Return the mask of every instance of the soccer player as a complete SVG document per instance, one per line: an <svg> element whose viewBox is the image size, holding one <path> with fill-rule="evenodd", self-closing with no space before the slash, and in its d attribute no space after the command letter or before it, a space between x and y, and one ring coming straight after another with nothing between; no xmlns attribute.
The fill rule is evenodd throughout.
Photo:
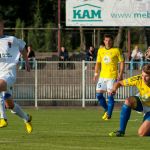
<svg viewBox="0 0 150 150"><path fill-rule="evenodd" d="M109 136L115 136L120 137L125 135L125 132L128 121L130 117L131 111L131 109L141 112L144 112L143 122L140 127L138 131L138 135L141 136L150 136L150 64L147 64L143 66L142 70L142 74L125 79L114 84L113 88L111 92L112 93L116 93L117 89L122 86L135 86L138 88L139 92L139 96L131 96L125 100L125 101L122 107L120 115L120 129L117 131L109 133Z"/></svg>
<svg viewBox="0 0 150 150"><path fill-rule="evenodd" d="M15 38L17 37L4 35L3 30L4 32L4 22L1 18L0 21L0 116L0 128L8 126L6 112L5 107L11 109L11 113L12 112L24 120L27 132L30 133L32 132L31 117L30 115L25 113L20 107L18 104L13 101L12 94L12 86L15 82L16 78L16 65L18 61L21 52L24 58L26 63L26 67L27 71L30 71L30 68L27 56L26 51L24 48L25 46L25 42L20 39Z"/></svg>
<svg viewBox="0 0 150 150"><path fill-rule="evenodd" d="M113 86L114 82L121 80L123 78L124 64L124 59L122 53L122 51L118 48L114 48L113 45L113 38L111 35L107 34L105 36L104 34L104 39L103 41L105 46L101 48L99 48L97 55L96 65L95 66L94 81L95 81L99 78L96 88L96 97L98 100L100 104L104 109L104 114L102 117L103 120L107 120L111 118L114 106L114 99L113 94L110 93L111 90ZM107 103L105 98L102 94L106 92L108 92L108 103ZM120 67L119 71L120 71L118 74L118 62L120 62ZM100 77L99 74L99 69L100 71Z"/></svg>

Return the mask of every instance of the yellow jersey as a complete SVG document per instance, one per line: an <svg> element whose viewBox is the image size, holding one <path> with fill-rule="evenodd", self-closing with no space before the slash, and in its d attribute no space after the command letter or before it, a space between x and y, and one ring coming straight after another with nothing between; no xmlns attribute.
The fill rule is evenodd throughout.
<svg viewBox="0 0 150 150"><path fill-rule="evenodd" d="M99 63L101 63L101 68L100 77L102 78L106 78L115 79L117 78L118 70L118 62L120 62L124 61L124 57L123 57L121 49L120 51L119 48L113 48L107 49L104 47L101 48L99 48L98 51L97 56L97 60L95 60Z"/></svg>
<svg viewBox="0 0 150 150"><path fill-rule="evenodd" d="M123 81L123 85L126 86L136 86L138 88L140 96L139 94L139 96L141 101L144 106L150 106L150 87L147 86L142 79L142 75L138 75L136 76L131 77L127 79L124 79Z"/></svg>

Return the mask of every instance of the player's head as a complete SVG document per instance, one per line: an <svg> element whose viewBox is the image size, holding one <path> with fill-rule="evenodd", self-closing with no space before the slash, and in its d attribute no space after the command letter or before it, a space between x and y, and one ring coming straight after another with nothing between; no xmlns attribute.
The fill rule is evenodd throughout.
<svg viewBox="0 0 150 150"><path fill-rule="evenodd" d="M110 49L113 45L113 39L112 35L108 34L105 34L104 37L104 41L103 41L105 45L106 50L107 49Z"/></svg>
<svg viewBox="0 0 150 150"><path fill-rule="evenodd" d="M143 66L142 71L142 78L146 84L150 86L150 64L147 64Z"/></svg>
<svg viewBox="0 0 150 150"><path fill-rule="evenodd" d="M0 36L3 35L4 26L4 22L3 19L0 18Z"/></svg>

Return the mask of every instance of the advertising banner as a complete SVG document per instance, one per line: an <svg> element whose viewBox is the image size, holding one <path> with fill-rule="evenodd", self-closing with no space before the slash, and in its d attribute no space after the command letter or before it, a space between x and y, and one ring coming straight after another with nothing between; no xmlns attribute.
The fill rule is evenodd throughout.
<svg viewBox="0 0 150 150"><path fill-rule="evenodd" d="M66 26L96 26L100 27L107 26L150 26L150 0L66 0Z"/></svg>

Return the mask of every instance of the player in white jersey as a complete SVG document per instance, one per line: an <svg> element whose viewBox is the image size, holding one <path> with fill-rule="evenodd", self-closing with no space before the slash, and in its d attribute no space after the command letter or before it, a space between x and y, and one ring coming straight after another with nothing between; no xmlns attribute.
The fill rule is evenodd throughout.
<svg viewBox="0 0 150 150"><path fill-rule="evenodd" d="M24 120L27 132L30 133L32 132L32 128L31 121L32 117L28 114L24 112L18 104L13 101L12 94L12 85L15 83L16 79L16 66L18 62L20 54L21 53L22 54L26 64L26 69L29 73L30 69L30 67L27 56L26 51L24 48L26 44L24 41L13 36L8 36L4 35L3 30L4 32L4 22L1 18L0 20L0 116L0 128L5 127L8 125L7 120L6 112L5 108L11 109L11 113L12 112Z"/></svg>

